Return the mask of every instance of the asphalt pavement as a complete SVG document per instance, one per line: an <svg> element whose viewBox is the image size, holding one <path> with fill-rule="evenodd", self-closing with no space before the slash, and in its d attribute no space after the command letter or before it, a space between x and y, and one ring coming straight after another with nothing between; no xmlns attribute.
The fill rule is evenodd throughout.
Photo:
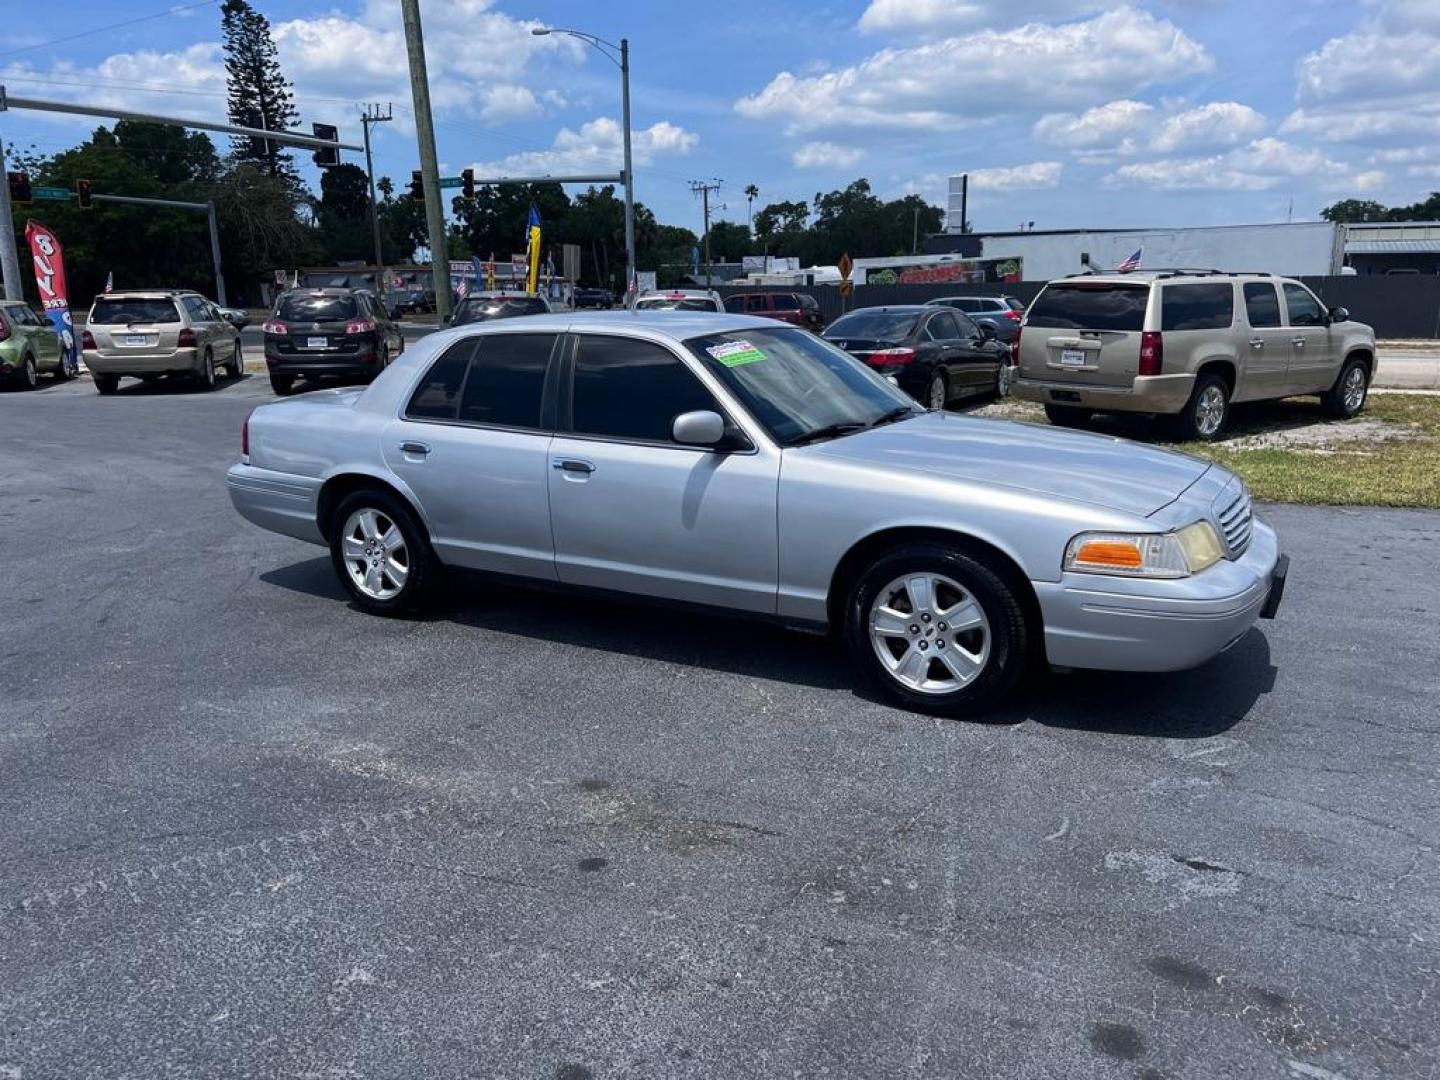
<svg viewBox="0 0 1440 1080"><path fill-rule="evenodd" d="M130 384L102 399L87 381L0 396L0 522L6 562L0 638L0 1077L653 1078L846 1077L1398 1078L1440 1074L1440 774L1434 738L1440 733L1440 513L1265 507L1294 562L1281 615L1202 668L1174 676L1038 675L999 723L953 723L899 711L854 691L847 663L822 639L743 622L462 582L437 614L411 622L371 618L349 607L322 550L257 530L233 514L222 483L248 409L272 397L253 375L208 393Z"/></svg>

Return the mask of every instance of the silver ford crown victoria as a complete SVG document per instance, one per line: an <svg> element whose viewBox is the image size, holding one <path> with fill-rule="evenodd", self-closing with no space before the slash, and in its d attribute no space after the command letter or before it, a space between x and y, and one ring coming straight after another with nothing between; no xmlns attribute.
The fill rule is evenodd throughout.
<svg viewBox="0 0 1440 1080"><path fill-rule="evenodd" d="M725 609L841 635L858 667L891 698L910 707L952 715L979 712L1003 699L1031 665L1150 671L1186 669L1215 655L1279 606L1287 564L1273 531L1255 518L1241 480L1217 465L1110 437L925 410L861 363L806 331L757 318L714 313L613 313L530 316L427 336L364 389L324 391L261 407L249 417L227 486L239 514L262 527L329 548L335 570L358 607L381 615L415 610L449 567Z"/></svg>

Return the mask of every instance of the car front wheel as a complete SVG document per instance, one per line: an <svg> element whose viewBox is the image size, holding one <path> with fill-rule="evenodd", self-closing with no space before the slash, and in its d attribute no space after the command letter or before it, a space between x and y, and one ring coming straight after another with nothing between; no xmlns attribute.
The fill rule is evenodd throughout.
<svg viewBox="0 0 1440 1080"><path fill-rule="evenodd" d="M1321 396L1322 406L1327 414L1337 418L1346 419L1356 416L1363 408L1368 394L1369 370L1364 361L1358 358L1350 358L1343 366L1334 386Z"/></svg>
<svg viewBox="0 0 1440 1080"><path fill-rule="evenodd" d="M395 496L381 490L361 490L344 498L333 514L329 530L332 563L339 578L357 605L370 613L390 615L409 613L419 609L426 599L430 580L440 569L415 514Z"/></svg>
<svg viewBox="0 0 1440 1080"><path fill-rule="evenodd" d="M986 559L959 546L939 543L916 543L895 548L875 561L852 588L846 606L845 634L852 658L888 698L908 708L950 716L972 715L994 707L1012 690L1026 667L1029 628L1023 608L1014 590Z"/></svg>

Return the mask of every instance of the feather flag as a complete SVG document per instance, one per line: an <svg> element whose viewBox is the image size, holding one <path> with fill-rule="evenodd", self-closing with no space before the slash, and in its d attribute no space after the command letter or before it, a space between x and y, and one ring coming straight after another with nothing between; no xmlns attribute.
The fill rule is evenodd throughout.
<svg viewBox="0 0 1440 1080"><path fill-rule="evenodd" d="M541 255L541 237L542 233L541 220L538 210L532 201L527 224L527 251L528 261L527 292L533 294L537 291L539 267Z"/></svg>

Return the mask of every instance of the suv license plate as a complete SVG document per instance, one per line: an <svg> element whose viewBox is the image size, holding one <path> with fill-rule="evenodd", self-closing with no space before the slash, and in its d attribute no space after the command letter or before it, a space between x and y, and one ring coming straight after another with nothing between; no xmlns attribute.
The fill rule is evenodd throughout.
<svg viewBox="0 0 1440 1080"><path fill-rule="evenodd" d="M328 347L328 338L324 337L308 337L306 340L306 347L312 349L324 349Z"/></svg>
<svg viewBox="0 0 1440 1080"><path fill-rule="evenodd" d="M131 334L125 336L125 344L128 346L144 346L147 342L147 337L142 334Z"/></svg>
<svg viewBox="0 0 1440 1080"><path fill-rule="evenodd" d="M1060 361L1062 365L1069 366L1083 366L1086 362L1086 353L1082 350L1064 349L1061 353Z"/></svg>

